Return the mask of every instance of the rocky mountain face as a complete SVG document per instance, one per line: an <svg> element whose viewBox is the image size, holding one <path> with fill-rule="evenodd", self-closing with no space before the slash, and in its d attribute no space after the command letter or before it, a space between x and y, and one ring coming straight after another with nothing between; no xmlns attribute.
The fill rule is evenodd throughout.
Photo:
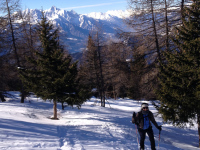
<svg viewBox="0 0 200 150"><path fill-rule="evenodd" d="M57 8L53 6L49 9L44 11L47 18L47 19L52 21L55 26L60 28L61 32L61 40L62 38L64 44L67 45L67 48L70 53L82 52L81 51L86 48L86 44L88 36L91 31L96 29L97 26L101 28L105 36L105 38L114 38L118 30L121 30L128 31L129 29L126 25L123 19L129 17L129 12L127 11L109 11L106 13L99 13L81 14L77 14L74 10L68 11ZM23 13L25 17L29 15L31 16L31 21L32 23L36 23L40 20L41 16L41 10L35 9L26 9Z"/></svg>

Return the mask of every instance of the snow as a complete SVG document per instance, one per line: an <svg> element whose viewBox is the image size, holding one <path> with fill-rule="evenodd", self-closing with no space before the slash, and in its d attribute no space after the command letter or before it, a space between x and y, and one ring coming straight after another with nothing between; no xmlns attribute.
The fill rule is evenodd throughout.
<svg viewBox="0 0 200 150"><path fill-rule="evenodd" d="M92 12L88 14L84 14L87 16L95 19L106 20L108 20L113 17L116 17L121 18L121 19L130 17L131 13L131 10L124 10L126 11L120 10L111 10L109 11L105 12L107 13L97 12Z"/></svg>
<svg viewBox="0 0 200 150"><path fill-rule="evenodd" d="M124 11L120 10L114 10L106 12L107 13L96 12L89 14L79 14L72 10L70 11L60 9L54 6L52 6L52 7L44 11L47 18L49 20L61 30L62 34L62 35L66 34L70 38L75 38L79 39L78 43L77 45L77 41L71 41L70 44L63 44L69 49L67 50L71 53L78 52L82 52L82 50L86 48L85 47L86 39L88 38L88 34L92 31L90 30L97 30L96 25L101 26L102 29L104 33L106 33L111 36L105 36L105 39L110 39L115 40L116 38L115 36L119 29L124 31L125 32L130 32L135 31L127 25L124 21L124 19L129 17L131 15L130 14L129 10ZM42 13L41 15L41 10L35 9L27 9L23 11L24 18L28 18L29 14L31 17L31 24L37 24L41 19ZM62 37L61 35L61 40L65 43L67 42L65 36ZM16 23L19 23L23 21L21 19L20 21L16 21Z"/></svg>
<svg viewBox="0 0 200 150"><path fill-rule="evenodd" d="M156 110L149 101L137 101L126 98L127 99L117 99L119 100L108 99L107 103L105 108L101 107L98 99L92 98L82 105L81 109L76 108L66 107L65 110L61 110L61 105L58 103L58 114L59 120L53 120L49 119L53 114L53 103L48 101L44 101L34 96L30 96L24 103L20 103L19 92L12 92L15 96L9 99L8 97L6 102L0 102L0 150L137 150L138 148L136 131L135 129L135 125L131 123L131 119L133 111L139 111L142 102L146 102L150 104L150 110L154 113L155 118L159 125L163 124L163 128L161 132L161 139L159 145L159 150L198 150L198 141L197 124L192 128L186 128L186 129L175 127L170 124L163 123ZM158 148L158 130L153 126L156 145ZM145 139L146 149L150 150L150 143L148 138Z"/></svg>

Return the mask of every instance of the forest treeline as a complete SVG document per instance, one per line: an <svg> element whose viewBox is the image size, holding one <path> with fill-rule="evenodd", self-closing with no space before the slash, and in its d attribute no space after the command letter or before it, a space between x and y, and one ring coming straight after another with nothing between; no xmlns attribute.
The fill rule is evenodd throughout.
<svg viewBox="0 0 200 150"><path fill-rule="evenodd" d="M132 27L135 32L128 33L120 31L118 35L120 42L106 41L103 32L100 28L98 28L90 33L86 49L83 52L83 56L81 60L79 60L77 68L77 77L89 90L93 90L94 94L101 97L103 107L105 104L105 99L108 97L112 97L116 99L119 97L129 97L135 99L156 99L155 89L157 88L158 84L157 78L159 62L162 62L162 51L169 48L171 46L170 37L173 33L174 26L181 23L181 13L185 3L184 1L177 2L169 1L139 1L130 0L129 5L133 11L132 15L129 20L126 20L128 25ZM1 45L0 47L1 55L0 59L1 63L1 100L4 101L4 96L6 91L14 90L21 91L21 102L23 102L28 92L19 74L21 70L18 68L30 68L30 65L26 58L30 57L35 58L35 52L43 50L41 38L40 40L39 37L41 33L38 29L39 24L31 24L31 14L26 18L20 8L20 0L2 0L1 4L0 12L5 15L0 17L1 21L0 27L1 33L0 39ZM70 57L70 53L67 53L67 49L63 47L64 57ZM59 34L56 40L59 41Z"/></svg>
<svg viewBox="0 0 200 150"><path fill-rule="evenodd" d="M133 14L126 20L127 25L133 29L133 32L124 32L119 29L117 36L118 40L113 41L106 38L100 26L89 33L87 43L81 59L75 62L60 39L59 31L43 14L37 24L32 24L31 19L32 16L25 17L20 8L19 0L2 0L0 7L1 16L0 22L0 97L2 102L6 100L6 92L14 90L21 92L21 102L23 103L26 97L32 92L45 100L52 100L54 103L54 119L57 119L57 102L62 103L63 110L66 105L74 105L79 106L93 95L101 99L101 106L105 107L106 98L112 98L127 97L138 100L143 99L150 100L159 99L159 104L154 104L165 121L169 121L178 126L182 126L189 122L192 126L192 120L196 119L199 124L200 117L200 72L200 0L187 1L159 0L129 0L128 3ZM200 124L199 126L199 136L200 134Z"/></svg>

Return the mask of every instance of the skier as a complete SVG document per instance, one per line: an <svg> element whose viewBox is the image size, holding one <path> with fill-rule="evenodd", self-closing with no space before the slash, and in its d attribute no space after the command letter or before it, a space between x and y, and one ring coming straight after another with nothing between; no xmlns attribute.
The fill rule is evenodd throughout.
<svg viewBox="0 0 200 150"><path fill-rule="evenodd" d="M140 134L140 150L144 150L144 143L146 135L146 133L148 134L150 142L151 142L151 150L156 150L155 145L154 134L152 129L151 122L154 124L157 129L161 131L162 129L162 127L157 124L155 120L152 112L150 110L149 112L148 104L146 103L142 103L141 108L141 109L137 114L133 113L132 119L132 123L135 123L137 125L139 134Z"/></svg>

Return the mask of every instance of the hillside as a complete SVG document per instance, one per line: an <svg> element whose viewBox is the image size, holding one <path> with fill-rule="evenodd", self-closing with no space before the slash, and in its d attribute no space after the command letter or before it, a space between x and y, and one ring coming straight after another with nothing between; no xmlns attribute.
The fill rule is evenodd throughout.
<svg viewBox="0 0 200 150"><path fill-rule="evenodd" d="M84 103L81 109L68 107L64 110L60 110L62 106L58 105L58 110L59 120L51 120L49 119L53 113L53 104L48 101L46 102L34 96L28 97L25 103L20 103L19 92L11 92L14 96L10 98L4 103L0 102L0 111L1 115L0 128L0 150L7 150L9 149L14 150L73 150L137 150L137 137L135 127L131 122L132 112L135 111L139 111L141 102L129 99L119 99L117 100L109 99L109 104L107 103L105 108L101 107L96 98L91 98L89 102ZM198 142L197 125L190 129L189 128L183 129L175 127L169 124L163 124L163 129L161 132L161 140L159 144L159 150L197 150ZM158 130L153 126L155 136L156 146L158 146ZM150 144L147 136L145 143L147 150L150 150ZM162 123L162 119L158 116L154 117L160 126ZM156 116L156 111L150 103L150 109Z"/></svg>

